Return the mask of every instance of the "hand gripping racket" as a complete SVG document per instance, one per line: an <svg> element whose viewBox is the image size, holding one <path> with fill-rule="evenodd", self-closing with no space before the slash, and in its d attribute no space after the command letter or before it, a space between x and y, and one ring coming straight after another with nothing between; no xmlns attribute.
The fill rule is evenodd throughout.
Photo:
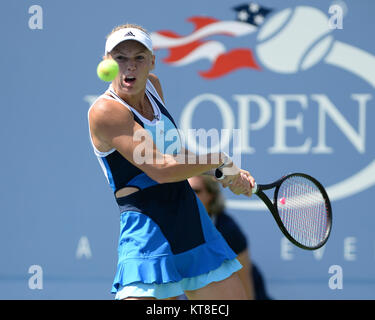
<svg viewBox="0 0 375 320"><path fill-rule="evenodd" d="M329 237L332 226L332 211L330 202L327 194L323 186L314 178L306 174L300 173L291 173L272 183L264 185L256 184L253 191L266 205L272 214L283 234L294 244L302 249L313 250L320 248L326 243ZM275 188L273 202L272 202L263 191L267 190Z"/></svg>

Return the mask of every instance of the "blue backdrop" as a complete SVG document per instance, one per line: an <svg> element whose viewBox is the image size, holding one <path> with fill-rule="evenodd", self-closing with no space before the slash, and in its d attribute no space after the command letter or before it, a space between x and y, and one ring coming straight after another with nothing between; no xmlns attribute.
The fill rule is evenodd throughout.
<svg viewBox="0 0 375 320"><path fill-rule="evenodd" d="M109 292L116 267L119 212L89 142L87 112L92 100L108 86L96 77L96 67L103 56L105 37L114 26L128 22L141 24L152 33L157 58L155 72L161 80L168 109L182 128L228 129L229 153L240 150L241 167L247 168L260 183L268 183L289 172L302 171L317 177L327 188L332 201L334 218L332 234L326 246L315 252L304 251L286 242L269 213L255 197L251 200L225 192L229 211L242 228L249 240L251 257L263 273L269 293L274 299L375 299L375 262L374 211L371 206L375 183L374 136L375 103L373 97L375 85L374 1L339 1L263 0L255 4L238 0L222 1L120 1L36 1L33 6L29 1L7 1L2 2L1 37L2 102L0 122L1 150L0 189L0 299L113 299ZM234 140L233 129L239 129L241 144L236 150L230 147ZM237 12L233 8L241 5L246 6Z"/></svg>

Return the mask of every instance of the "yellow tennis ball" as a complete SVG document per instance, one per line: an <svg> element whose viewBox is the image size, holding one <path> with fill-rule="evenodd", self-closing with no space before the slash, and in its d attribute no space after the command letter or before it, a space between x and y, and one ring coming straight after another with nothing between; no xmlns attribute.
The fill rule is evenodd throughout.
<svg viewBox="0 0 375 320"><path fill-rule="evenodd" d="M104 81L109 82L113 81L116 77L119 71L119 66L118 64L115 60L111 59L105 59L98 64L97 70L97 74L100 79Z"/></svg>

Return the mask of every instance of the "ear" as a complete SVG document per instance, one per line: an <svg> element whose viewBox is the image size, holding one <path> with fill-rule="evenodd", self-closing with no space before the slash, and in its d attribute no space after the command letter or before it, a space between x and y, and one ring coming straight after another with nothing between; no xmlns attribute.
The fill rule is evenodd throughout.
<svg viewBox="0 0 375 320"><path fill-rule="evenodd" d="M154 70L155 68L155 55L152 55L151 66L151 70Z"/></svg>

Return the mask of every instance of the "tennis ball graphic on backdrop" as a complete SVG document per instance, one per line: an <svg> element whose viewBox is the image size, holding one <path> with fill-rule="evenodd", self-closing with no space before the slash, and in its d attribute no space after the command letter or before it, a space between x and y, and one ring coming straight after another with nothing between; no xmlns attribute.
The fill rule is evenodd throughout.
<svg viewBox="0 0 375 320"><path fill-rule="evenodd" d="M269 19L260 30L257 39L258 43L256 48L257 56L261 63L270 70L281 73L295 73L302 70L306 70L316 64L324 57L331 47L334 38L330 35L331 29L329 29L328 18L323 12L313 7L299 6L293 10L289 8L281 11Z"/></svg>
<svg viewBox="0 0 375 320"><path fill-rule="evenodd" d="M118 63L115 60L111 59L106 59L102 61L98 64L97 70L97 74L100 79L104 81L109 82L113 81L116 77L119 71L119 67Z"/></svg>

